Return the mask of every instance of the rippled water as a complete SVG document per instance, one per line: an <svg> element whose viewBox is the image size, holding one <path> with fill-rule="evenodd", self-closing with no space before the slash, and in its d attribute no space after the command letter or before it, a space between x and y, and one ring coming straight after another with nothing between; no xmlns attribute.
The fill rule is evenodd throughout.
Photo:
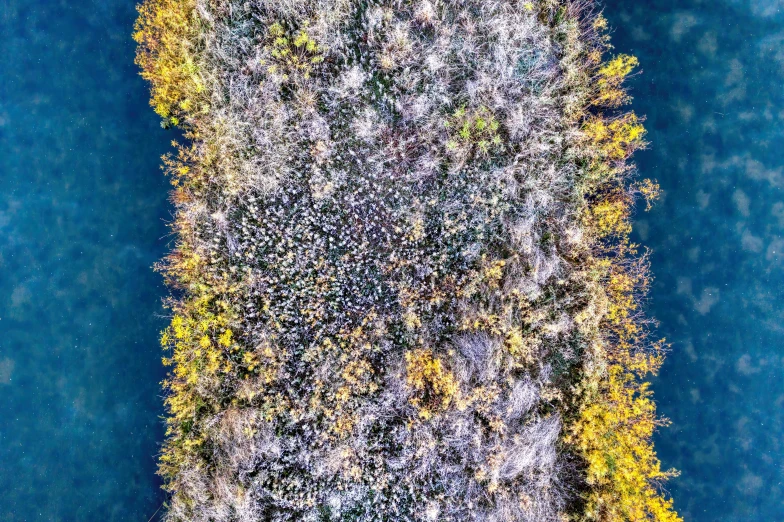
<svg viewBox="0 0 784 522"><path fill-rule="evenodd" d="M651 147L636 158L643 176L658 178L666 195L651 213L640 213L637 220L638 240L653 249L652 266L656 280L648 307L661 322L659 332L673 343L673 351L654 387L660 411L672 419L672 427L662 431L656 442L664 464L679 468L683 475L668 485L685 520L705 522L763 521L784 520L784 307L784 4L779 0L678 0L634 1L607 0L605 13L616 30L612 38L618 52L631 52L640 58L643 73L633 81L634 109L646 115Z"/></svg>
<svg viewBox="0 0 784 522"><path fill-rule="evenodd" d="M163 377L156 337L163 324L160 299L164 294L160 279L150 268L166 249L167 183L157 166L173 135L160 129L158 119L147 106L147 88L133 65L132 25L135 15L133 0L0 0L0 521L46 520L65 521L146 521L164 499L155 473L155 456L162 433L159 382Z"/></svg>
<svg viewBox="0 0 784 522"><path fill-rule="evenodd" d="M163 376L156 336L162 325L160 301L165 289L150 268L166 249L167 185L157 166L173 135L162 130L147 104L147 90L132 63L133 0L0 0L0 397L0 521L147 520L164 498L154 474L157 445L162 436L159 382ZM615 50L639 55L644 73L633 80L636 110L647 115L652 147L637 156L642 175L659 178L666 195L653 211L637 216L637 238L651 249L655 281L648 310L661 321L660 332L673 343L673 352L655 385L660 408L674 423L657 437L664 465L678 467L683 475L668 485L687 521L784 521L784 415L784 273L784 140L784 5L778 0L607 1L605 12L615 29Z"/></svg>

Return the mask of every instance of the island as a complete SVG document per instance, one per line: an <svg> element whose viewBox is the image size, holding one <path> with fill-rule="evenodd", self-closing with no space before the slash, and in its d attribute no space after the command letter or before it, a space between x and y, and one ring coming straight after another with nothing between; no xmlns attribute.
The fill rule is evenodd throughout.
<svg viewBox="0 0 784 522"><path fill-rule="evenodd" d="M167 431L158 466L169 496L164 519L171 521L453 522L680 521L661 485L678 472L662 469L650 437L666 420L657 416L646 378L658 370L668 348L641 307L650 281L646 251L630 240L632 212L658 197L658 184L638 177L629 157L646 144L642 118L627 109L630 98L623 80L639 65L634 57L612 52L605 19L590 0L147 0L138 8L136 61L151 86L151 104L164 125L180 131L162 165L171 182L173 249L158 266L169 286L170 325L160 336L170 374L164 382Z"/></svg>

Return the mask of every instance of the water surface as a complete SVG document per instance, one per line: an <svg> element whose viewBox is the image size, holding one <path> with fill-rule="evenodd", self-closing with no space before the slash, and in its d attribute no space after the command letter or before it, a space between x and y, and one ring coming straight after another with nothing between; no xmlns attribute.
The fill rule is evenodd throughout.
<svg viewBox="0 0 784 522"><path fill-rule="evenodd" d="M0 521L147 521L164 498L155 473L155 460L162 434L159 382L163 376L156 336L163 324L161 302L164 292L160 277L150 268L166 249L167 183L158 166L173 134L164 132L147 104L147 88L133 64L132 26L135 15L133 0L0 0L0 396Z"/></svg>

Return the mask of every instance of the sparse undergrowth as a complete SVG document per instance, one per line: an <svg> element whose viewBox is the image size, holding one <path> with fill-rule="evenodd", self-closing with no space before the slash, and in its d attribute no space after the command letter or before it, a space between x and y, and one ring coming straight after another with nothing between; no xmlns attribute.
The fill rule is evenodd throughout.
<svg viewBox="0 0 784 522"><path fill-rule="evenodd" d="M648 322L638 307L648 285L647 260L628 239L635 198L655 199L659 188L651 181L635 181L629 156L645 144L640 118L620 108L630 100L622 83L638 62L625 54L603 59L609 48L604 18L591 12L591 2L555 1L147 0L139 9L137 62L152 87L152 104L166 126L181 126L186 138L163 163L173 185L175 248L160 267L172 288L172 321L161 339L172 369L167 380L168 431L159 466L171 496L166 518L173 521L668 521L680 520L659 488L666 477L651 446L652 431L660 424L644 378L660 366L665 344L648 340Z"/></svg>

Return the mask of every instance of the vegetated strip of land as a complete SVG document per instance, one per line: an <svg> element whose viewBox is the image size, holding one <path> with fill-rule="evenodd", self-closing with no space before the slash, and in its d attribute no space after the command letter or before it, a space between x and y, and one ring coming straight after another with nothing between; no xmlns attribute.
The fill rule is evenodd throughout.
<svg viewBox="0 0 784 522"><path fill-rule="evenodd" d="M171 287L172 322L160 339L166 349L168 429L159 469L171 494L168 521L409 520L455 521L680 520L659 487L673 472L662 472L649 438L659 421L644 378L660 366L665 345L652 341L639 303L648 286L647 260L629 240L630 217L637 195L650 204L659 190L654 182L636 180L629 156L645 144L640 118L622 109L629 99L622 82L638 63L632 56L610 54L605 21L588 1L541 1L146 0L136 26L137 61L152 88L152 105L165 126L180 126L185 136L163 163L173 185L175 247L160 267Z"/></svg>

